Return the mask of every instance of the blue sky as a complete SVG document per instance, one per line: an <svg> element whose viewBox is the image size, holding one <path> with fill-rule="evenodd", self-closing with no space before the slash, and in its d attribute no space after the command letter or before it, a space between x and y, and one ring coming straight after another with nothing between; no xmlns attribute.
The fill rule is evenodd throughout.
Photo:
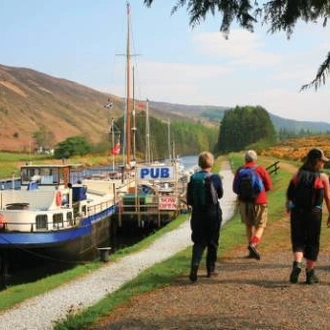
<svg viewBox="0 0 330 330"><path fill-rule="evenodd" d="M143 0L131 0L132 45L130 53L138 55L131 58L135 75L135 98L183 104L229 106L260 105L273 114L286 118L301 120L330 122L330 80L316 92L313 88L304 92L299 92L301 85L312 80L319 66L329 51L329 28L322 28L321 24L300 24L289 41L284 33L269 35L266 27L259 29L253 34L233 26L228 41L219 32L220 20L209 16L207 20L193 29L189 26L188 15L184 8L173 15L169 15L175 1L155 0L151 8L144 7ZM121 96L125 96L125 57L118 55L126 52L126 0L12 0L1 1L0 22L0 37L1 41L0 64L18 67L27 67L57 77L68 79L95 89Z"/></svg>

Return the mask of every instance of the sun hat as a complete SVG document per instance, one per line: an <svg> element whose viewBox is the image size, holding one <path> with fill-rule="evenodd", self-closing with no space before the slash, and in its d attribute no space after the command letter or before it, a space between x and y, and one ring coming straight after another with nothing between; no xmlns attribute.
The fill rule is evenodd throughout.
<svg viewBox="0 0 330 330"><path fill-rule="evenodd" d="M317 159L321 160L325 162L328 162L329 160L324 154L323 150L319 148L314 148L309 151L307 156L308 160L313 160Z"/></svg>

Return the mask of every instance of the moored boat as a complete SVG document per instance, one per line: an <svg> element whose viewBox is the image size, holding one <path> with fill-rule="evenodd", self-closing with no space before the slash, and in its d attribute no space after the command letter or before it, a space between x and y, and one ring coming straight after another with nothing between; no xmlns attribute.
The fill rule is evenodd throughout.
<svg viewBox="0 0 330 330"><path fill-rule="evenodd" d="M82 182L72 175L77 171L77 165L67 164L59 165L26 165L21 167L21 190L0 190L0 247L1 267L3 272L5 267L20 264L29 254L44 258L51 258L55 261L63 260L74 261L90 260L97 256L99 248L109 247L110 241L111 217L116 211L116 184L110 180L98 180L96 184Z"/></svg>

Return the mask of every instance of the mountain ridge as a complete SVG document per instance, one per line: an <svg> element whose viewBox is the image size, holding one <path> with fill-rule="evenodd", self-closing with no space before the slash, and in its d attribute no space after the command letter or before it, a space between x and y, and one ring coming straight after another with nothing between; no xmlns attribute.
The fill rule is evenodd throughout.
<svg viewBox="0 0 330 330"><path fill-rule="evenodd" d="M0 64L0 120L1 126L0 137L0 151L33 151L33 133L39 130L43 125L52 132L53 139L52 144L56 144L72 136L83 135L93 143L97 143L107 140L111 119L116 119L123 115L125 101L122 97L98 91L75 82L62 78L58 78L27 68L6 66ZM207 124L218 125L225 111L229 109L228 107L218 106L188 105L163 102L149 101L150 115L163 120L180 120L199 121ZM276 128L283 127L302 127L316 131L330 131L330 124L319 122L302 122L283 118L270 114ZM210 110L219 111L219 120L212 121L204 113ZM109 111L105 106L109 97L113 105Z"/></svg>

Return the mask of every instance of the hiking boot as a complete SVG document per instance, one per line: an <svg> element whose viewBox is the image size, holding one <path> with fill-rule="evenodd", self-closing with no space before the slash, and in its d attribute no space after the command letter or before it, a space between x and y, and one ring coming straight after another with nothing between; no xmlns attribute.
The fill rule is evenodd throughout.
<svg viewBox="0 0 330 330"><path fill-rule="evenodd" d="M251 252L249 248L250 247L247 247L249 251L249 253L245 256L242 258L249 259L253 259L254 258L254 254L252 253Z"/></svg>
<svg viewBox="0 0 330 330"><path fill-rule="evenodd" d="M300 262L294 261L293 264L292 270L290 276L290 282L292 283L296 283L298 282L298 278L301 271L302 265L302 263Z"/></svg>
<svg viewBox="0 0 330 330"><path fill-rule="evenodd" d="M253 258L259 260L260 260L260 254L257 249L255 244L251 243L250 243L248 247L249 252L251 256L251 258Z"/></svg>
<svg viewBox="0 0 330 330"><path fill-rule="evenodd" d="M191 268L191 269L190 273L189 278L191 282L196 282L197 280L198 265L193 265Z"/></svg>
<svg viewBox="0 0 330 330"><path fill-rule="evenodd" d="M319 279L315 274L315 270L313 269L306 269L306 282L304 283L312 285L311 284L319 283Z"/></svg>
<svg viewBox="0 0 330 330"><path fill-rule="evenodd" d="M216 271L214 270L210 272L208 270L207 275L208 278L212 277L216 277L220 274Z"/></svg>
<svg viewBox="0 0 330 330"><path fill-rule="evenodd" d="M211 267L207 267L207 276L208 278L213 277L219 276L218 275L219 273L215 270L215 266Z"/></svg>

